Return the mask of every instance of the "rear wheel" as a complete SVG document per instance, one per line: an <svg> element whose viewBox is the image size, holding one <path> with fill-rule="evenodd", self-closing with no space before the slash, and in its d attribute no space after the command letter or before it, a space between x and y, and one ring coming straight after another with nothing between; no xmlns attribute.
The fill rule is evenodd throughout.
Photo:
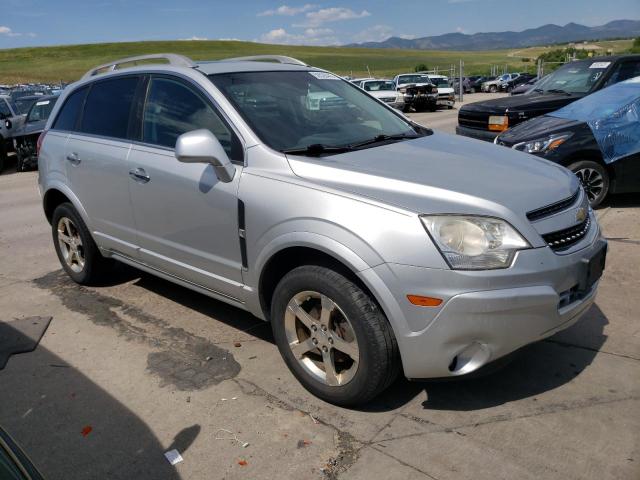
<svg viewBox="0 0 640 480"><path fill-rule="evenodd" d="M318 397L333 404L347 406L365 403L385 389L396 377L399 371L399 361L396 341L388 321L372 298L357 285L339 273L324 267L316 266L303 266L295 269L285 275L276 288L272 301L271 322L275 339L282 356L293 374L306 389Z"/></svg>
<svg viewBox="0 0 640 480"><path fill-rule="evenodd" d="M95 283L101 279L111 265L111 261L103 257L80 216L71 203L63 203L55 209L52 218L52 232L55 249L62 267L75 282L85 285Z"/></svg>
<svg viewBox="0 0 640 480"><path fill-rule="evenodd" d="M610 181L609 176L605 168L600 163L588 160L586 161L579 161L567 166L579 179L588 197L591 207L597 207L602 202L608 193Z"/></svg>

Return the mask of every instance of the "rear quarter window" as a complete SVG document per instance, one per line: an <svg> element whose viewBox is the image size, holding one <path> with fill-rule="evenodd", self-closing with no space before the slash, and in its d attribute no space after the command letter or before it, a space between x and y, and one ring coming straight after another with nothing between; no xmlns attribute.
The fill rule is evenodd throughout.
<svg viewBox="0 0 640 480"><path fill-rule="evenodd" d="M138 83L140 77L125 77L100 81L93 84L87 96L81 121L80 132L114 138L127 138L130 114Z"/></svg>
<svg viewBox="0 0 640 480"><path fill-rule="evenodd" d="M57 116L52 128L57 130L72 131L76 129L77 122L81 111L84 100L88 91L88 87L82 87L69 95Z"/></svg>

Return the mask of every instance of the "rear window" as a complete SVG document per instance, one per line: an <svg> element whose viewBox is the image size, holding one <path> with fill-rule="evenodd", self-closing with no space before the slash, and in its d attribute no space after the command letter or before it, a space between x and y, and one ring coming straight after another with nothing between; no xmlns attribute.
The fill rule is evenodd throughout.
<svg viewBox="0 0 640 480"><path fill-rule="evenodd" d="M76 126L77 122L88 88L86 86L79 89L74 92L67 98L56 119L53 125L53 129L68 131L74 131Z"/></svg>
<svg viewBox="0 0 640 480"><path fill-rule="evenodd" d="M116 138L127 138L130 113L138 82L138 77L125 77L101 81L93 84L87 97L81 123L80 131L84 133Z"/></svg>

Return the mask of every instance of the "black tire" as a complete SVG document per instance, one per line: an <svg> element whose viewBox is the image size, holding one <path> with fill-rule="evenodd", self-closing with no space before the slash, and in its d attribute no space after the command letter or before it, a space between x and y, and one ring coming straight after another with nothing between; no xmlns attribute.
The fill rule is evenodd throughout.
<svg viewBox="0 0 640 480"><path fill-rule="evenodd" d="M84 222L71 203L61 203L54 211L52 218L52 235L55 249L61 264L66 273L77 283L83 285L90 285L98 283L108 271L112 265L113 261L102 256L91 235ZM84 259L84 264L80 270L75 270L68 264L58 238L58 230L61 220L66 219L71 221L74 231L79 237L82 245L77 247L81 252Z"/></svg>
<svg viewBox="0 0 640 480"><path fill-rule="evenodd" d="M489 92L492 93L496 93L497 91L497 86L495 85L491 85L489 88Z"/></svg>
<svg viewBox="0 0 640 480"><path fill-rule="evenodd" d="M1 135L0 137L0 174L3 170L6 162L7 156L6 149L5 140Z"/></svg>
<svg viewBox="0 0 640 480"><path fill-rule="evenodd" d="M589 198L589 202L592 208L599 206L606 197L608 193L610 184L610 179L607 170L600 163L589 160L585 160L572 163L567 168L576 174Z"/></svg>
<svg viewBox="0 0 640 480"><path fill-rule="evenodd" d="M275 341L286 364L304 388L316 396L330 403L342 406L352 406L368 402L391 384L400 372L400 364L397 344L391 328L384 314L373 299L357 285L336 271L320 266L303 266L294 269L283 277L274 291L271 312L271 322ZM357 342L359 353L359 361L353 377L343 385L331 386L309 373L291 350L285 326L285 315L289 302L298 294L309 291L317 292L330 298L347 317Z"/></svg>
<svg viewBox="0 0 640 480"><path fill-rule="evenodd" d="M448 109L450 110L453 109L453 106L448 105L447 108Z"/></svg>

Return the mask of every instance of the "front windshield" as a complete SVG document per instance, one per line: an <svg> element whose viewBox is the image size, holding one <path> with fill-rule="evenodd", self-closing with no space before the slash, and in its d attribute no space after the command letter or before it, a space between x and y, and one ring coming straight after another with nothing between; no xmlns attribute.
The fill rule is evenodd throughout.
<svg viewBox="0 0 640 480"><path fill-rule="evenodd" d="M535 87L535 91L541 93L588 93L602 76L611 64L611 62L584 62L567 64L541 80Z"/></svg>
<svg viewBox="0 0 640 480"><path fill-rule="evenodd" d="M437 86L438 87L444 88L449 87L449 84L448 79L444 78L431 78L431 82Z"/></svg>
<svg viewBox="0 0 640 480"><path fill-rule="evenodd" d="M369 91L395 91L395 84L391 81L370 81L364 83L364 90Z"/></svg>
<svg viewBox="0 0 640 480"><path fill-rule="evenodd" d="M27 118L27 122L35 122L44 120L48 119L55 104L58 99L48 99L46 100L38 101L32 106Z"/></svg>
<svg viewBox="0 0 640 480"><path fill-rule="evenodd" d="M420 83L432 83L428 76L424 75L405 75L399 77L398 82L399 85L405 84Z"/></svg>
<svg viewBox="0 0 640 480"><path fill-rule="evenodd" d="M411 124L352 84L326 72L306 71L262 71L218 74L208 76L215 85L229 100L259 137L272 148L280 151L306 148L313 145L344 146L366 141L382 135L389 136L411 135L416 137L416 131Z"/></svg>
<svg viewBox="0 0 640 480"><path fill-rule="evenodd" d="M36 99L32 98L28 98L22 97L14 100L15 111L16 110L18 114L26 114L31 106L35 103Z"/></svg>

